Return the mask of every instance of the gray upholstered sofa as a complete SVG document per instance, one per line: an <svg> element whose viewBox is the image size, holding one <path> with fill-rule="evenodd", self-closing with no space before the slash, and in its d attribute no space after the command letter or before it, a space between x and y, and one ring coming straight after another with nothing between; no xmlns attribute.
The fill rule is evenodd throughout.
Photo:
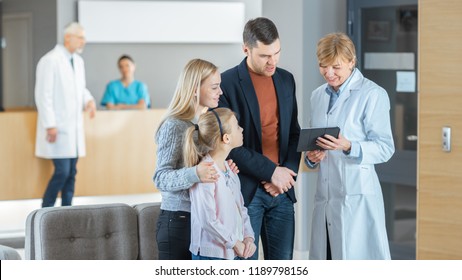
<svg viewBox="0 0 462 280"><path fill-rule="evenodd" d="M156 239L156 235L157 219L160 213L160 202L158 203L145 203L132 206L137 211L138 225L138 259L143 260L158 260L158 249Z"/></svg>
<svg viewBox="0 0 462 280"><path fill-rule="evenodd" d="M0 260L21 260L21 257L19 253L13 248L7 246L1 245L0 246Z"/></svg>
<svg viewBox="0 0 462 280"><path fill-rule="evenodd" d="M155 234L157 219L160 209L160 203L146 203L133 206L120 203L88 205L46 208L38 209L28 215L26 223L25 258L31 260L56 260L61 259L102 260L121 259L119 260L156 259L158 255Z"/></svg>

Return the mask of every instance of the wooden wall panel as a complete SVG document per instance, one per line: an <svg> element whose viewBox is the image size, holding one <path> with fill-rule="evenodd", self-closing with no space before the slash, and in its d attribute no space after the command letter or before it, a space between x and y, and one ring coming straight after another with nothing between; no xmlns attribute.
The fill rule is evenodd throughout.
<svg viewBox="0 0 462 280"><path fill-rule="evenodd" d="M458 227L462 229L462 221L458 219L453 219L460 214L460 209L462 209L462 195L457 193L457 191L455 188L452 190L444 190L439 192L442 194L436 194L435 190L423 191L420 192L420 198L428 202L428 206L424 208L420 209L421 219L427 221L435 221L435 223L445 223L449 226L454 226ZM460 237L458 243L462 244L462 240ZM460 236L461 231L455 232ZM443 230L447 229L444 226L442 229Z"/></svg>
<svg viewBox="0 0 462 280"><path fill-rule="evenodd" d="M154 139L155 130L166 110L147 110L143 111L98 111L95 119L85 118L85 125L87 152L87 156L79 159L77 167L78 171L76 179L76 196L83 196L133 194L155 192L156 190L152 181L156 160L156 147ZM0 128L2 132L0 139L0 153L3 159L0 163L0 200L7 200L41 198L53 170L51 161L34 157L37 112L6 112L0 114Z"/></svg>
<svg viewBox="0 0 462 280"><path fill-rule="evenodd" d="M417 259L462 259L462 109L462 81L459 68L462 63L460 52L462 41L462 1L454 0L419 0L419 76L418 173L417 224ZM442 150L442 126L451 126L452 134L452 151L448 153Z"/></svg>
<svg viewBox="0 0 462 280"><path fill-rule="evenodd" d="M422 221L420 226L422 231L426 232L426 235L419 237L420 241L418 253L419 253L418 259L460 259L460 249L462 245L462 240L460 237L460 233L462 229L462 224L455 224L445 221L429 220L427 221Z"/></svg>
<svg viewBox="0 0 462 280"><path fill-rule="evenodd" d="M37 198L43 195L44 188L52 172L52 164L48 161L34 157L36 124L36 112L9 112L7 113L0 113L0 127L1 131L0 144L0 154L2 159L0 162L0 200Z"/></svg>

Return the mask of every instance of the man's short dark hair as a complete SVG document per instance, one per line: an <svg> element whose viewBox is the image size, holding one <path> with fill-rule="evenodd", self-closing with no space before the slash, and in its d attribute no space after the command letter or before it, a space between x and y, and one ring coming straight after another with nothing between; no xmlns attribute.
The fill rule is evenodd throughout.
<svg viewBox="0 0 462 280"><path fill-rule="evenodd" d="M262 17L258 17L247 22L244 28L243 36L243 40L244 44L251 48L256 46L258 41L266 45L270 45L279 38L278 32L276 26L272 21L267 18Z"/></svg>

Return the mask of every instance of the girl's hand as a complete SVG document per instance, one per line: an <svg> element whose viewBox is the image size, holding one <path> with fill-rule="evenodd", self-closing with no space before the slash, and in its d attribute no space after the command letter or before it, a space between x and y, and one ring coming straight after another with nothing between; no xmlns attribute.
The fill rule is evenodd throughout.
<svg viewBox="0 0 462 280"><path fill-rule="evenodd" d="M244 257L244 255L243 254L246 246L245 245L242 241L237 241L234 247L233 248L235 252L238 257Z"/></svg>
<svg viewBox="0 0 462 280"><path fill-rule="evenodd" d="M252 257L256 250L256 246L254 242L253 238L248 237L246 238L245 238L243 242L245 246L245 248L243 252L243 258L248 259L246 258Z"/></svg>

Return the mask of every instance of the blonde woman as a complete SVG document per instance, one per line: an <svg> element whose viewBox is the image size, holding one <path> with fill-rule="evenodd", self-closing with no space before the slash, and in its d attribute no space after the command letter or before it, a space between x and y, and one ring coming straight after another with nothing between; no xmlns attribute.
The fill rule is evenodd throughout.
<svg viewBox="0 0 462 280"><path fill-rule="evenodd" d="M190 249L193 260L234 259L251 257L255 252L254 235L241 192L239 177L231 171L226 160L231 150L243 144L243 130L239 125L234 113L228 108L220 108L201 115L196 126L187 128L183 155L186 166L193 166L201 162L212 163L220 175L217 182L195 184L189 191L191 199L191 242Z"/></svg>
<svg viewBox="0 0 462 280"><path fill-rule="evenodd" d="M217 181L218 175L212 163L204 162L195 166L185 167L183 161L182 153L184 136L185 131L194 125L200 114L210 108L217 107L219 98L222 93L220 87L221 79L219 71L215 65L207 61L199 59L193 59L187 63L179 79L175 93L166 114L159 127L156 134L157 150L157 163L153 180L162 197L161 212L158 221L156 238L159 252L159 259L192 259L189 251L190 237L190 209L189 188L197 182L213 183Z"/></svg>
<svg viewBox="0 0 462 280"><path fill-rule="evenodd" d="M384 89L362 75L356 66L356 54L354 44L345 33L331 33L320 39L317 46L317 55L320 73L327 82L313 91L311 99L311 127L326 127L337 126L341 128L338 139L329 135L318 138L318 145L323 149L306 152L305 162L309 167L314 168L319 165L319 170L312 226L310 259L320 260L331 259L391 259L385 223L384 203L380 184L374 165L388 161L395 151L390 121L390 103L388 95Z"/></svg>

